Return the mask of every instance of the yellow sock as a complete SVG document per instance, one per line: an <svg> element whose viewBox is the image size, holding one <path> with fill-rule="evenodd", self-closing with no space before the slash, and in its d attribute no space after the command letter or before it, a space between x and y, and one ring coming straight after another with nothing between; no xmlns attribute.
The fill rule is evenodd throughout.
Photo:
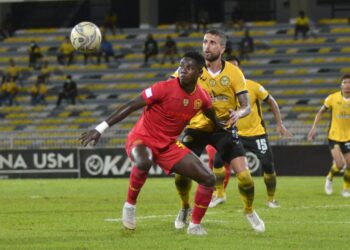
<svg viewBox="0 0 350 250"><path fill-rule="evenodd" d="M175 183L177 191L180 197L181 203L181 207L185 209L189 208L190 207L189 196L192 184L192 183L191 179L187 178L187 177L176 174L175 177Z"/></svg>
<svg viewBox="0 0 350 250"><path fill-rule="evenodd" d="M225 196L224 181L224 180L226 173L225 167L220 167L222 168L213 168L213 172L216 176L216 182L215 186L216 190L216 196L222 198Z"/></svg>
<svg viewBox="0 0 350 250"><path fill-rule="evenodd" d="M327 176L328 179L332 181L334 176L338 173L339 173L340 169L335 165L337 164L333 164Z"/></svg>
<svg viewBox="0 0 350 250"><path fill-rule="evenodd" d="M350 169L346 168L344 172L344 178L343 189L346 190L350 188Z"/></svg>
<svg viewBox="0 0 350 250"><path fill-rule="evenodd" d="M276 174L275 172L271 174L264 173L264 182L266 186L268 198L268 201L273 201L274 199L276 187Z"/></svg>
<svg viewBox="0 0 350 250"><path fill-rule="evenodd" d="M245 214L252 213L253 209L254 193L254 183L249 170L245 170L241 172L236 174L238 181L238 186L241 197L244 204L244 210Z"/></svg>

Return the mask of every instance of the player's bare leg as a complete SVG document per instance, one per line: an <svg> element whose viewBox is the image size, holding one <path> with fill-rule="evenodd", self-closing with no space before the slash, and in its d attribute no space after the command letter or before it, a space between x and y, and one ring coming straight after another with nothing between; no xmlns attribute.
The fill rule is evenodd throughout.
<svg viewBox="0 0 350 250"><path fill-rule="evenodd" d="M189 178L182 175L176 174L175 179L175 183L177 191L180 197L181 203L181 207L177 216L174 223L176 229L182 229L186 227L186 226L189 222L191 218L192 213L192 209L190 206L190 200L189 196L192 185L192 180Z"/></svg>
<svg viewBox="0 0 350 250"><path fill-rule="evenodd" d="M205 214L211 199L214 188L215 182L215 176L209 168L203 165L197 156L192 153L188 153L181 161L174 165L172 170L176 173L194 180L198 183L198 186L195 194L193 210L192 211L192 219L188 228L187 231L188 234L201 235L207 234L206 230L200 225L201 221Z"/></svg>
<svg viewBox="0 0 350 250"><path fill-rule="evenodd" d="M134 165L130 174L127 200L124 204L123 208L122 219L123 224L126 229L134 230L136 227L136 206L137 198L147 178L149 169L150 169L153 163L152 154L151 150L142 144L138 144L132 149L131 154L132 160L135 165Z"/></svg>
<svg viewBox="0 0 350 250"><path fill-rule="evenodd" d="M337 145L336 144L332 150L331 149L331 154L333 158L333 162L334 162L326 178L325 185L325 190L326 194L331 195L333 192L332 184L334 176L338 173L339 173L342 168L343 168L345 164L345 160L341 151L340 147Z"/></svg>

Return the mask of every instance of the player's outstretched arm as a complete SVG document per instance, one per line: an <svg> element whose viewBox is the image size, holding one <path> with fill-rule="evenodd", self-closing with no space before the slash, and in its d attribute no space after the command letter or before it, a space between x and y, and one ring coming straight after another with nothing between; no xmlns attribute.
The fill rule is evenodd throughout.
<svg viewBox="0 0 350 250"><path fill-rule="evenodd" d="M283 137L287 137L289 138L293 136L293 135L283 124L281 116L280 111L278 104L271 94L269 96L266 102L269 105L274 116L274 118L276 122L276 129L279 135Z"/></svg>
<svg viewBox="0 0 350 250"><path fill-rule="evenodd" d="M322 106L316 115L314 122L311 129L308 134L308 141L312 141L315 137L317 132L317 125L322 118L322 115L327 111L327 107L323 105Z"/></svg>
<svg viewBox="0 0 350 250"><path fill-rule="evenodd" d="M144 99L141 95L140 95L120 107L113 113L104 121L102 122L93 129L87 132L82 133L82 134L79 139L81 143L81 145L85 147L86 146L91 142L93 142L93 147L99 141L100 137L105 130L110 127L119 122L128 116L133 112L147 105Z"/></svg>

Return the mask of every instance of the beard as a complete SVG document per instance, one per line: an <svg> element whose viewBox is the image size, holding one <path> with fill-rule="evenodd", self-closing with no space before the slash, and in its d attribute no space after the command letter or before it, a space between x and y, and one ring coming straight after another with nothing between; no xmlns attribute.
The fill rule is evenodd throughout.
<svg viewBox="0 0 350 250"><path fill-rule="evenodd" d="M210 61L208 62L213 62L219 59L220 57L220 53L215 54L211 53L209 54L205 54L205 60Z"/></svg>

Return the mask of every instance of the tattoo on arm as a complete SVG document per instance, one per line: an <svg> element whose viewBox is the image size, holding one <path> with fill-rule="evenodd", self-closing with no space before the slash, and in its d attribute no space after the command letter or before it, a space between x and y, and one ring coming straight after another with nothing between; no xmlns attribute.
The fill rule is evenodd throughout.
<svg viewBox="0 0 350 250"><path fill-rule="evenodd" d="M244 117L248 115L251 111L250 106L249 97L248 93L242 93L237 96L238 98L239 103L240 107L237 112L239 116L240 117Z"/></svg>

